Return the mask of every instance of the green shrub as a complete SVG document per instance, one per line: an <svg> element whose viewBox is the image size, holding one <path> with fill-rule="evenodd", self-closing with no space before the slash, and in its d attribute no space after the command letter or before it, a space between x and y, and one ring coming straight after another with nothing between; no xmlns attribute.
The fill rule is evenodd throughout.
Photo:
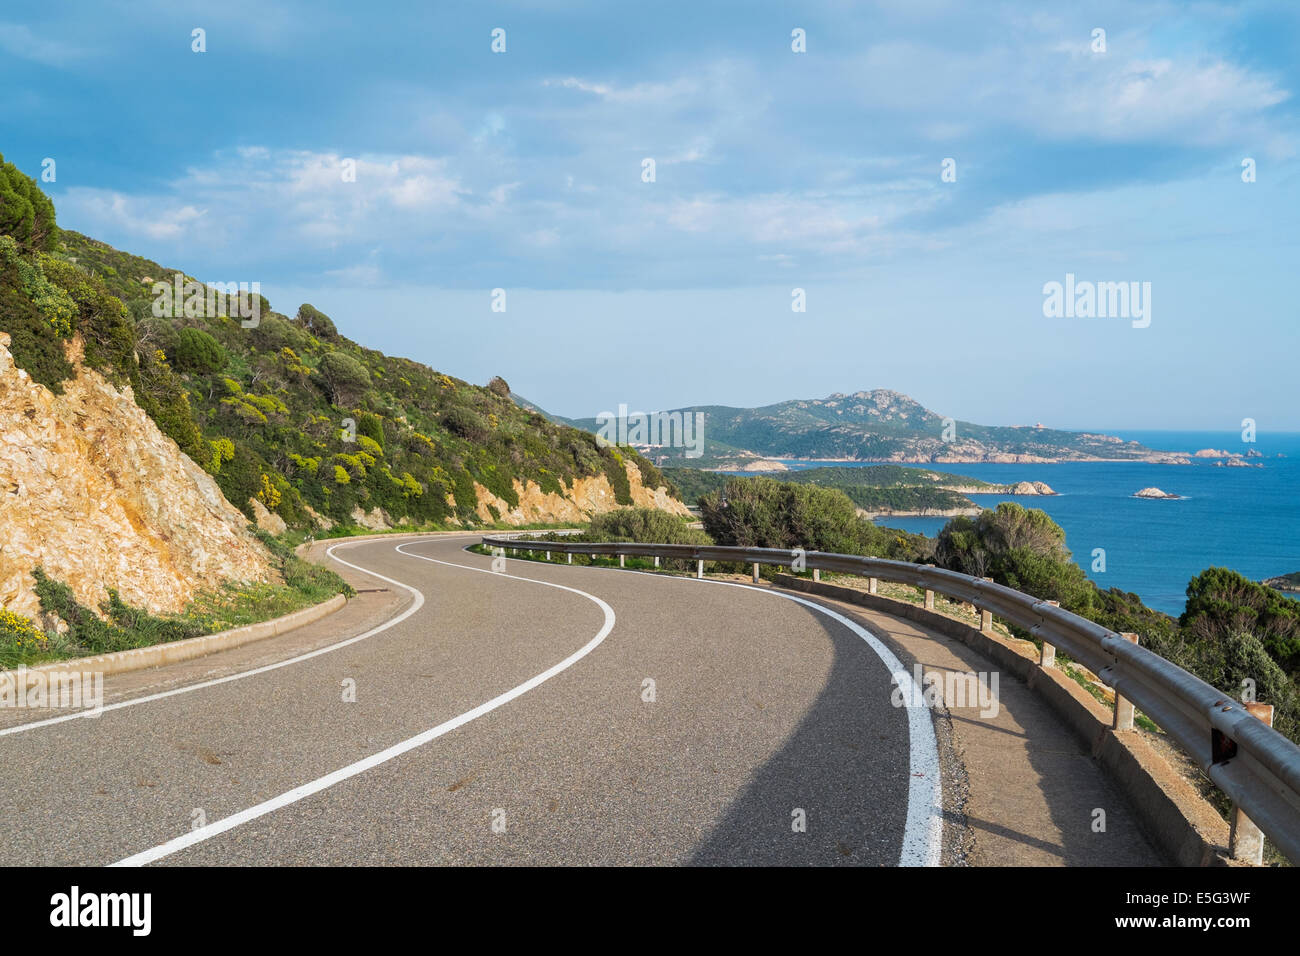
<svg viewBox="0 0 1300 956"><path fill-rule="evenodd" d="M225 368L229 360L227 353L211 335L200 329L187 327L179 330L176 348L176 364L178 368L202 374L211 374Z"/></svg>
<svg viewBox="0 0 1300 956"><path fill-rule="evenodd" d="M349 407L372 383L368 370L353 357L342 352L332 351L322 357L319 368L334 404L340 407Z"/></svg>
<svg viewBox="0 0 1300 956"><path fill-rule="evenodd" d="M596 515L584 533L570 539L598 542L630 542L699 545L707 545L715 543L705 531L689 527L678 517L657 509L645 508L622 508Z"/></svg>

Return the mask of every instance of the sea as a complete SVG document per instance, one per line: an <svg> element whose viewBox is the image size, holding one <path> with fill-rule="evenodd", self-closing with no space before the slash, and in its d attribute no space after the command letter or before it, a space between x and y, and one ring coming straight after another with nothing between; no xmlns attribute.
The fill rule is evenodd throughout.
<svg viewBox="0 0 1300 956"><path fill-rule="evenodd" d="M1262 468L1215 467L1212 459L1194 459L1191 465L1163 465L1134 462L1079 462L1052 464L947 464L909 467L950 472L993 482L1044 481L1059 495L1050 497L970 495L979 506L991 508L1004 499L1046 511L1063 529L1075 560L1098 585L1136 593L1150 607L1176 616L1184 610L1187 582L1204 569L1216 566L1230 568L1255 581L1300 570L1300 433L1258 433L1254 443L1243 443L1241 432L1167 431L1106 431L1156 450L1191 453L1208 447L1243 454L1254 449L1264 457L1248 459ZM934 536L949 519L921 517L884 517L878 524ZM1133 498L1136 491L1153 486L1180 496L1176 501ZM800 469L840 463L784 461L789 468ZM1104 571L1097 559L1096 548L1104 551Z"/></svg>

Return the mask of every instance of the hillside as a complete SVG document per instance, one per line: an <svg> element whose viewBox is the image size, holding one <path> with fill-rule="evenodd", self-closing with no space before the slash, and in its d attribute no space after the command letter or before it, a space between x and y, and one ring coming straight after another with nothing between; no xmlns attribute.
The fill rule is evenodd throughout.
<svg viewBox="0 0 1300 956"><path fill-rule="evenodd" d="M594 436L516 407L502 379L477 387L409 359L384 355L341 336L330 318L307 303L284 315L262 297L232 289L215 294L180 272L56 226L53 205L30 178L0 158L0 402L1 477L7 503L0 513L0 602L27 607L34 565L44 562L55 576L77 581L78 598L95 607L107 585L151 609L172 609L200 582L273 580L270 556L247 530L247 518L271 533L407 526L461 526L576 521L620 506L643 505L685 514L659 470L629 449L600 447ZM162 296L173 288L183 292L169 304Z"/></svg>
<svg viewBox="0 0 1300 956"><path fill-rule="evenodd" d="M500 378L487 387L472 385L417 362L372 351L340 335L330 318L306 303L287 316L252 294L180 297L163 318L154 314L158 288L180 286L185 274L53 225L53 208L33 185L25 203L42 205L41 228L11 238L3 259L3 328L12 334L14 362L57 395L74 372L63 351L72 338L84 340L86 364L130 392L166 435L213 477L231 503L269 527L321 527L356 525L521 523L572 520L619 505L641 504L681 511L657 468L628 449L600 448L591 434L549 422L543 415L518 408Z"/></svg>
<svg viewBox="0 0 1300 956"><path fill-rule="evenodd" d="M684 467L699 467L702 460L717 468L719 461L743 455L790 459L924 463L998 462L1017 463L1114 460L1185 463L1186 457L1156 451L1112 436L1028 426L988 426L955 420L945 441L946 418L905 395L884 388L811 400L794 400L758 408L697 406L673 411L704 414L704 459L684 459L681 449L656 449L651 454L668 456ZM595 418L573 422L593 432L599 427Z"/></svg>
<svg viewBox="0 0 1300 956"><path fill-rule="evenodd" d="M1032 495L1053 494L1050 488L1040 483L995 484L966 476L931 470L893 465L819 467L782 472L776 477L781 482L822 487L842 491L861 511L871 515L912 515L951 516L977 513L980 509L966 494L1005 494ZM729 479L743 477L732 472L708 471L696 468L669 467L663 472L681 491L683 500L695 504L701 496L723 488Z"/></svg>

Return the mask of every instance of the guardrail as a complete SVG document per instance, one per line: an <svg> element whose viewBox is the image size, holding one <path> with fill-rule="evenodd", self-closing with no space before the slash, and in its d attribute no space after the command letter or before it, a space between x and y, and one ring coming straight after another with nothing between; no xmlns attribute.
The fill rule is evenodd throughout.
<svg viewBox="0 0 1300 956"><path fill-rule="evenodd" d="M1300 865L1300 748L1270 727L1272 707L1239 702L1137 643L1137 635L1117 633L1048 602L991 581L936 567L862 556L776 549L611 542L537 541L514 535L483 536L482 545L494 548L620 557L634 556L695 562L697 578L703 576L705 562L752 564L756 581L760 565L833 572L869 577L872 594L878 580L914 586L925 592L925 606L932 609L935 592L981 610L981 630L989 630L994 615L1023 629L1043 642L1040 666L1052 667L1057 646L1093 672L1116 692L1114 730L1132 730L1133 706L1142 710L1202 768L1217 787L1233 801L1230 852L1234 859L1257 864L1262 861L1262 831L1289 860Z"/></svg>

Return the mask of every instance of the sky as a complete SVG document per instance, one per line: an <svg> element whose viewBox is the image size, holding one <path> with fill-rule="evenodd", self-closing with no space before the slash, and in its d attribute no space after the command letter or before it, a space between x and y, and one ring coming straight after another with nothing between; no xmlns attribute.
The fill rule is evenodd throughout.
<svg viewBox="0 0 1300 956"><path fill-rule="evenodd" d="M37 178L49 164L60 224L209 281L256 281L278 312L311 301L354 340L480 384L499 374L531 402L572 418L619 406L652 411L692 404L760 405L874 388L898 389L943 415L986 424L1235 430L1249 416L1264 430L1300 430L1295 384L1300 196L1300 4L1286 2L761 2L348 3L288 0L46 2L0 6L0 154ZM1147 318L1045 314L1046 286L1074 282L1138 283Z"/></svg>

